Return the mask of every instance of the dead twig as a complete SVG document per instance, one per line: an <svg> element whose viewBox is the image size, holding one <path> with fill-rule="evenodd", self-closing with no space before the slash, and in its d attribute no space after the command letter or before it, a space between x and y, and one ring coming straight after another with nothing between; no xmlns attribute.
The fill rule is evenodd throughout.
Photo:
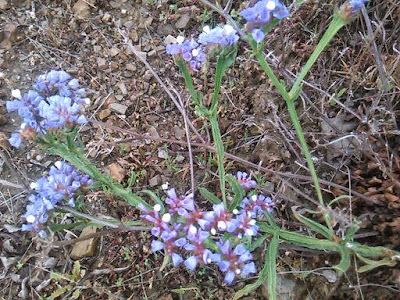
<svg viewBox="0 0 400 300"><path fill-rule="evenodd" d="M228 158L233 160L241 164L257 170L277 176L281 181L283 177L294 179L311 181L312 180L311 176L294 174L285 172L276 171L269 168L263 167L248 161L225 151L224 155ZM133 130L121 128L110 124L106 124L102 122L93 120L92 122L98 125L103 126L116 130L130 134L133 138L129 139L125 139L118 142L119 143L125 143L137 139L145 139L164 142L169 143L173 143L183 145L187 145L185 141L181 141L177 140L164 138L160 137L153 137L149 135L144 135L133 131ZM372 199L353 190L351 192L353 195L373 204L383 206L384 204L380 200L376 199ZM337 188L347 193L351 193L348 188L332 182L325 180L319 179L319 182L324 185L332 187ZM216 149L208 144L204 143L191 143L191 145L197 147L206 149L212 152L216 152Z"/></svg>

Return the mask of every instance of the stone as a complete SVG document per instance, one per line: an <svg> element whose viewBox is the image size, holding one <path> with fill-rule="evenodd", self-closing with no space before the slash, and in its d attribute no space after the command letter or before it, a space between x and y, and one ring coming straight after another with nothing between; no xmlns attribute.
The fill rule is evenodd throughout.
<svg viewBox="0 0 400 300"><path fill-rule="evenodd" d="M124 82L120 82L119 84L118 82L118 86L124 96L125 95L128 93L126 86Z"/></svg>
<svg viewBox="0 0 400 300"><path fill-rule="evenodd" d="M103 70L108 68L108 66L107 62L104 58L100 57L97 57L97 64L99 68L99 69Z"/></svg>
<svg viewBox="0 0 400 300"><path fill-rule="evenodd" d="M157 175L155 176L149 180L149 184L152 188L153 187L160 185L162 183L162 179L160 175Z"/></svg>
<svg viewBox="0 0 400 300"><path fill-rule="evenodd" d="M326 278L328 282L333 283L335 283L337 280L337 275L336 271L332 270L323 270L322 273L322 275Z"/></svg>
<svg viewBox="0 0 400 300"><path fill-rule="evenodd" d="M175 24L175 27L178 29L185 29L187 26L190 20L190 14L188 13L181 15L180 17Z"/></svg>
<svg viewBox="0 0 400 300"><path fill-rule="evenodd" d="M137 69L135 65L131 63L129 63L126 65L126 69L132 72L136 71Z"/></svg>
<svg viewBox="0 0 400 300"><path fill-rule="evenodd" d="M129 30L130 29L134 26L134 22L130 20L126 22L125 22L124 26Z"/></svg>
<svg viewBox="0 0 400 300"><path fill-rule="evenodd" d="M148 132L152 138L160 138L160 136L157 130L154 126L151 126L148 130Z"/></svg>
<svg viewBox="0 0 400 300"><path fill-rule="evenodd" d="M174 44L178 42L177 38L171 35L168 35L164 40L163 44L165 45L165 46L170 44Z"/></svg>
<svg viewBox="0 0 400 300"><path fill-rule="evenodd" d="M75 16L79 18L85 18L89 17L90 13L90 7L85 0L78 0L72 8L72 10Z"/></svg>
<svg viewBox="0 0 400 300"><path fill-rule="evenodd" d="M9 1L4 0L0 0L0 12L1 10L5 10L9 8L10 8L10 6L8 2Z"/></svg>
<svg viewBox="0 0 400 300"><path fill-rule="evenodd" d="M175 161L179 163L184 161L185 159L185 157L180 154L178 154L175 159Z"/></svg>
<svg viewBox="0 0 400 300"><path fill-rule="evenodd" d="M127 106L122 104L116 103L111 103L109 107L110 107L111 110L119 114L124 115L125 115L126 112L128 108Z"/></svg>
<svg viewBox="0 0 400 300"><path fill-rule="evenodd" d="M106 23L111 21L112 19L112 15L108 13L105 13L102 18L102 21Z"/></svg>
<svg viewBox="0 0 400 300"><path fill-rule="evenodd" d="M171 35L171 34L175 33L175 30L171 24L160 24L157 28L157 34L161 36Z"/></svg>
<svg viewBox="0 0 400 300"><path fill-rule="evenodd" d="M132 29L129 32L129 36L128 34L129 38L133 41L132 42L136 43L137 41L138 43L139 37L136 29Z"/></svg>
<svg viewBox="0 0 400 300"><path fill-rule="evenodd" d="M175 125L173 128L174 134L176 138L176 139L180 140L184 138L186 135L186 134L185 130L184 130L178 126Z"/></svg>
<svg viewBox="0 0 400 300"><path fill-rule="evenodd" d="M105 109L101 111L100 112L98 116L100 120L102 120L106 118L111 115L111 110L109 109Z"/></svg>
<svg viewBox="0 0 400 300"><path fill-rule="evenodd" d="M158 158L166 159L168 157L168 153L167 152L164 148L160 148L158 151Z"/></svg>
<svg viewBox="0 0 400 300"><path fill-rule="evenodd" d="M110 49L110 53L111 57L115 57L116 56L119 54L119 50L117 48L113 47Z"/></svg>
<svg viewBox="0 0 400 300"><path fill-rule="evenodd" d="M74 245L70 255L72 259L77 260L86 257L91 257L95 254L97 246L97 238L91 238L75 243ZM89 227L85 227L79 237L84 237L96 232L97 231L97 227L91 226L87 226Z"/></svg>

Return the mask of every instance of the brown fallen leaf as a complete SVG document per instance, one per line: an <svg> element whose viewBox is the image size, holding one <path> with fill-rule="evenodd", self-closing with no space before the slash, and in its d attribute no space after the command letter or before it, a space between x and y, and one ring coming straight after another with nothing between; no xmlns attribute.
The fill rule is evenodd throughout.
<svg viewBox="0 0 400 300"><path fill-rule="evenodd" d="M12 45L16 38L17 28L18 27L14 24L12 23L9 23L5 24L0 32L0 48L7 50L11 49Z"/></svg>
<svg viewBox="0 0 400 300"><path fill-rule="evenodd" d="M74 245L70 255L72 259L76 260L80 259L84 257L90 257L94 255L96 250L98 238L92 238L90 239L84 240L76 243ZM97 231L97 227L91 226L87 226L89 227L85 227L79 237L84 237Z"/></svg>
<svg viewBox="0 0 400 300"><path fill-rule="evenodd" d="M110 173L110 177L119 183L122 182L122 181L126 175L126 171L117 163L112 163L107 167Z"/></svg>
<svg viewBox="0 0 400 300"><path fill-rule="evenodd" d="M89 17L90 13L90 7L88 3L84 0L78 0L74 5L72 9L73 12L76 17L81 18L85 18Z"/></svg>

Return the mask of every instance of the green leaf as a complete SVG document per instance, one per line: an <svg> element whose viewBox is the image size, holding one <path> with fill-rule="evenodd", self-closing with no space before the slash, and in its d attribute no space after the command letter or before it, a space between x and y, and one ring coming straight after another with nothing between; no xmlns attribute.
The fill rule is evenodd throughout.
<svg viewBox="0 0 400 300"><path fill-rule="evenodd" d="M394 260L390 258L386 258L377 261L368 259L360 255L357 255L357 257L365 263L367 264L357 269L358 272L361 273L366 272L378 267L383 266L395 266L397 262Z"/></svg>
<svg viewBox="0 0 400 300"><path fill-rule="evenodd" d="M351 227L347 229L344 240L346 242L352 241L356 233L360 228L359 223L360 223L359 221L355 221Z"/></svg>
<svg viewBox="0 0 400 300"><path fill-rule="evenodd" d="M50 297L54 299L62 295L68 291L72 288L72 285L69 284L69 285L59 288L53 292L50 296Z"/></svg>
<svg viewBox="0 0 400 300"><path fill-rule="evenodd" d="M155 203L160 205L162 209L161 210L162 215L165 211L164 203L163 202L155 193L150 190L142 190L138 193L141 193L149 196Z"/></svg>
<svg viewBox="0 0 400 300"><path fill-rule="evenodd" d="M180 295L184 295L187 291L192 291L192 290L200 292L199 288L195 287L188 287L186 288L182 287L178 289L172 289L171 291L175 293Z"/></svg>
<svg viewBox="0 0 400 300"><path fill-rule="evenodd" d="M221 200L214 194L207 189L202 187L198 187L198 189L203 197L210 201L210 202L214 204L218 204L221 203Z"/></svg>
<svg viewBox="0 0 400 300"><path fill-rule="evenodd" d="M55 280L57 281L62 279L67 280L68 280L67 276L56 272L52 272L50 275L50 278Z"/></svg>
<svg viewBox="0 0 400 300"><path fill-rule="evenodd" d="M375 258L384 257L400 257L400 252L395 251L385 247L379 246L370 246L362 245L356 242L346 243L346 247L350 248L355 253L364 257L377 257Z"/></svg>
<svg viewBox="0 0 400 300"><path fill-rule="evenodd" d="M220 64L221 64L221 72L225 72L235 61L237 54L238 46L237 44L233 44L235 45L229 48L224 48L224 49L221 53L218 59L217 65Z"/></svg>
<svg viewBox="0 0 400 300"><path fill-rule="evenodd" d="M234 194L234 197L231 204L229 206L229 210L231 211L237 207L242 201L245 194L243 188L235 177L229 174L227 174L225 178L226 178L226 180L230 185Z"/></svg>
<svg viewBox="0 0 400 300"><path fill-rule="evenodd" d="M187 87L192 98L193 103L199 107L203 107L202 99L201 95L199 91L195 90L193 83L192 77L187 67L187 64L183 59L179 58L176 60L176 64L179 68L184 78L186 87Z"/></svg>
<svg viewBox="0 0 400 300"><path fill-rule="evenodd" d="M75 222L77 223L65 224L52 224L48 225L51 231L55 232L60 231L71 229L73 229L86 223L84 222Z"/></svg>
<svg viewBox="0 0 400 300"><path fill-rule="evenodd" d="M304 209L300 210L297 210L298 206L293 206L291 209L296 219L303 223L304 224L312 230L322 235L326 238L332 240L333 240L334 236L333 232L332 232L325 226L302 215L303 214L305 210Z"/></svg>
<svg viewBox="0 0 400 300"><path fill-rule="evenodd" d="M250 246L249 248L248 246L248 250L251 252L252 252L256 249L260 247L264 242L266 239L267 235L262 235L264 236L261 236L257 238L253 241L251 241Z"/></svg>
<svg viewBox="0 0 400 300"><path fill-rule="evenodd" d="M130 174L130 176L128 180L128 188L130 189L136 182L137 177L136 172L132 170Z"/></svg>
<svg viewBox="0 0 400 300"><path fill-rule="evenodd" d="M352 197L348 195L341 195L335 198L330 202L329 201L328 207L332 206L332 205L338 201L342 200L343 199L351 199Z"/></svg>
<svg viewBox="0 0 400 300"><path fill-rule="evenodd" d="M266 262L268 266L268 298L269 300L273 300L277 299L277 294L276 290L277 284L277 279L276 260L278 251L279 241L279 235L275 234L272 239L268 247L267 260Z"/></svg>
<svg viewBox="0 0 400 300"><path fill-rule="evenodd" d="M73 268L72 273L71 279L76 282L79 280L80 276L80 272L81 268L80 263L79 261L75 261L74 264Z"/></svg>
<svg viewBox="0 0 400 300"><path fill-rule="evenodd" d="M72 299L79 299L79 298L81 294L81 290L77 288L72 294Z"/></svg>
<svg viewBox="0 0 400 300"><path fill-rule="evenodd" d="M218 168L218 172L221 192L222 194L222 198L224 205L225 208L227 208L226 197L225 184L225 180L224 157L224 148L219 126L217 119L217 115L216 110L211 114L210 119L210 121L213 139L215 144L217 160ZM217 93L216 89L213 94Z"/></svg>
<svg viewBox="0 0 400 300"><path fill-rule="evenodd" d="M347 271L347 270L350 266L350 250L342 245L338 245L338 250L341 256L341 259L339 264L332 267L336 270L341 273L343 273Z"/></svg>
<svg viewBox="0 0 400 300"><path fill-rule="evenodd" d="M321 250L328 251L338 251L338 245L334 242L329 240L316 238L307 236L297 233L281 229L274 228L262 222L256 223L259 225L260 231L266 232L272 234L279 234L280 239L292 244L305 247L311 249Z"/></svg>
<svg viewBox="0 0 400 300"><path fill-rule="evenodd" d="M265 211L264 213L264 217L265 216L267 220L270 225L271 226L276 229L280 229L279 228L276 223L274 218L273 217L269 212Z"/></svg>

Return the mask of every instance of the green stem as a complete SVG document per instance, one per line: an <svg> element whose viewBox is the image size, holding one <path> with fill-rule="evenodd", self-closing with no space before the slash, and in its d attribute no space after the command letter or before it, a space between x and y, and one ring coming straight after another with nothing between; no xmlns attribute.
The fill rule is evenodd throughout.
<svg viewBox="0 0 400 300"><path fill-rule="evenodd" d="M305 65L300 73L297 77L289 93L290 96L294 101L297 96L300 90L301 83L318 58L322 52L330 42L335 35L341 28L347 24L347 22L341 18L336 14L335 14L328 28L324 34Z"/></svg>
<svg viewBox="0 0 400 300"><path fill-rule="evenodd" d="M291 120L296 132L297 137L298 139L304 155L306 159L308 167L309 168L314 185L321 208L323 209L325 206L321 189L319 184L319 180L316 171L315 166L313 161L306 141L303 132L297 113L295 108L294 101L290 100L286 102ZM331 223L329 215L325 212L323 212L323 216L328 227L333 234L333 229Z"/></svg>

